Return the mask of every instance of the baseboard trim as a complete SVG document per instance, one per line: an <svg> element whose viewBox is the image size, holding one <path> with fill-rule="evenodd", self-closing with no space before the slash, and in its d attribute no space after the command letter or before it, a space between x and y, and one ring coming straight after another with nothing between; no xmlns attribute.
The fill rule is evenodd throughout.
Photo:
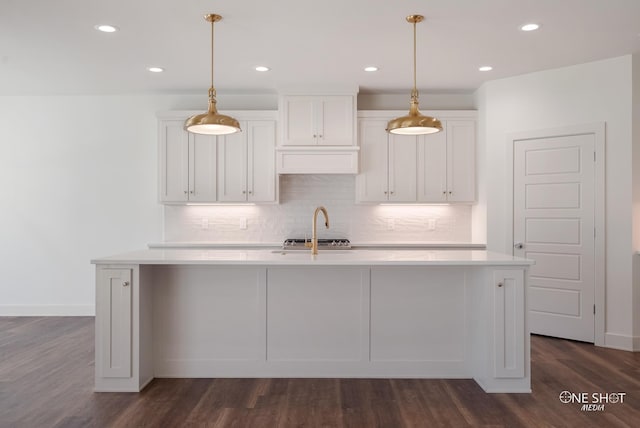
<svg viewBox="0 0 640 428"><path fill-rule="evenodd" d="M609 333L605 333L605 342L604 346L608 348L617 349L627 351L640 351L640 337L636 336L637 337L626 335L617 334Z"/></svg>
<svg viewBox="0 0 640 428"><path fill-rule="evenodd" d="M0 316L95 316L95 305L0 305Z"/></svg>

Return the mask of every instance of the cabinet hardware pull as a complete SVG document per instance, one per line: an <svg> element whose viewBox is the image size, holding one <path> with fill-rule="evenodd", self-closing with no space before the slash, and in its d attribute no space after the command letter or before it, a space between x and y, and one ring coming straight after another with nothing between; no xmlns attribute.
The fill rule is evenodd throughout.
<svg viewBox="0 0 640 428"><path fill-rule="evenodd" d="M386 191L384 191L385 196L388 192Z"/></svg>
<svg viewBox="0 0 640 428"><path fill-rule="evenodd" d="M242 194L246 194L246 191L244 190L243 189Z"/></svg>
<svg viewBox="0 0 640 428"><path fill-rule="evenodd" d="M499 287L503 287L503 283L501 282L500 282L496 285Z"/></svg>
<svg viewBox="0 0 640 428"><path fill-rule="evenodd" d="M192 194L195 192L193 191L188 192L191 194Z"/></svg>
<svg viewBox="0 0 640 428"><path fill-rule="evenodd" d="M317 135L315 134L314 133L313 138L317 138Z"/></svg>
<svg viewBox="0 0 640 428"><path fill-rule="evenodd" d="M252 193L252 191L247 192L251 195Z"/></svg>
<svg viewBox="0 0 640 428"><path fill-rule="evenodd" d="M323 138L323 135L319 135L319 138Z"/></svg>
<svg viewBox="0 0 640 428"><path fill-rule="evenodd" d="M449 193L450 196L452 193L452 191L447 192Z"/></svg>
<svg viewBox="0 0 640 428"><path fill-rule="evenodd" d="M125 287L129 286L129 281L125 281L121 284Z"/></svg>
<svg viewBox="0 0 640 428"><path fill-rule="evenodd" d="M187 194L189 192L186 190L185 189L184 194Z"/></svg>
<svg viewBox="0 0 640 428"><path fill-rule="evenodd" d="M392 191L389 193L393 195L394 193L394 191Z"/></svg>

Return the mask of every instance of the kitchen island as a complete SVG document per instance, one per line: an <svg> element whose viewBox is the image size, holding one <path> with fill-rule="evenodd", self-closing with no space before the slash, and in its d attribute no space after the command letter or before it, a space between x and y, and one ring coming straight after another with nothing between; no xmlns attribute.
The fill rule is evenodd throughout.
<svg viewBox="0 0 640 428"><path fill-rule="evenodd" d="M313 257L308 251L216 249L146 249L91 261L96 265L96 391L139 391L155 377L302 377L473 378L486 392L530 392L529 332L526 321L526 285L529 260L486 251L458 250L328 250Z"/></svg>

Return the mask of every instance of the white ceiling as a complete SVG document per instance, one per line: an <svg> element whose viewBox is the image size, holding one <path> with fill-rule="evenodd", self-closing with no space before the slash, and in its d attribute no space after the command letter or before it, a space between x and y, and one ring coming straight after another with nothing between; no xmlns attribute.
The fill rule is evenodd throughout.
<svg viewBox="0 0 640 428"><path fill-rule="evenodd" d="M205 13L219 13L225 18L215 26L215 84L220 93L271 93L282 87L346 85L359 86L362 92L409 92L412 82L412 30L404 16L417 13L427 17L418 27L418 86L424 92L465 92L477 89L484 81L640 52L640 0L239 0L233 1L176 0L0 0L0 95L34 94L205 93L209 85L210 25L202 19ZM121 31L111 34L99 33L93 26L107 22L119 27ZM528 33L519 31L519 26L531 21L543 24L539 31ZM145 70L149 66L161 66L167 70L155 75ZM256 65L268 65L272 71L262 74L253 70ZM377 65L381 71L366 74L362 68L368 65ZM493 65L494 71L482 73L476 69L481 65Z"/></svg>

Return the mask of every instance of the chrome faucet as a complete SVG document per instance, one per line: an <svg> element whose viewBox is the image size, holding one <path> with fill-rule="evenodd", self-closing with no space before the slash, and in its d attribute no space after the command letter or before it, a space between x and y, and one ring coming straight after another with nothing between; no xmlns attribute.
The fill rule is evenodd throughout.
<svg viewBox="0 0 640 428"><path fill-rule="evenodd" d="M325 219L325 225L328 230L329 226L329 220L328 213L325 207L320 206L315 209L313 216L312 223L312 238L311 243L305 243L305 247L311 248L311 255L317 255L318 253L317 225L317 221L318 213L322 212Z"/></svg>

